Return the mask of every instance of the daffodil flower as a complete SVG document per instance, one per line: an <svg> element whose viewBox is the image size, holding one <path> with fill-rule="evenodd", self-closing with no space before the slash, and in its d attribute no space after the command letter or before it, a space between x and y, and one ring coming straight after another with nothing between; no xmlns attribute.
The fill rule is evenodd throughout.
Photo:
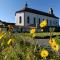
<svg viewBox="0 0 60 60"><path fill-rule="evenodd" d="M46 26L47 26L47 21L45 20L40 23L40 27L42 28Z"/></svg>
<svg viewBox="0 0 60 60"><path fill-rule="evenodd" d="M40 55L42 58L46 58L49 54L48 51L44 49L44 51L43 49L40 53Z"/></svg>

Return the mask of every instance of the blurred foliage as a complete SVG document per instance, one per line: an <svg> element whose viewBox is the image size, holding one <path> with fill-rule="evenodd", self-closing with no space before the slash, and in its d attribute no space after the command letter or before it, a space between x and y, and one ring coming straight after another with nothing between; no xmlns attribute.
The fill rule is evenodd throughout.
<svg viewBox="0 0 60 60"><path fill-rule="evenodd" d="M46 49L48 51L49 55L46 57L46 60L60 60L60 53L59 53L60 51L56 52L52 50L51 46L50 45L46 47L43 46L40 46L40 45L36 45L36 42L35 39L31 37L31 35L27 33L13 33L9 31L8 32L4 32L6 34L0 39L0 60L43 60L43 58L40 56L40 53L42 49ZM9 45L8 42L10 40ZM58 37L57 37L58 38ZM11 39L11 40L10 39ZM57 40L57 39L56 39ZM49 44L49 43L48 43Z"/></svg>

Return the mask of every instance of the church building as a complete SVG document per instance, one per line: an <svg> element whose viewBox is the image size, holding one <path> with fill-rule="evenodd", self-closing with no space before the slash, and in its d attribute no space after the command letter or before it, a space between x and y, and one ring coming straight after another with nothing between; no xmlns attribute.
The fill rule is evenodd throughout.
<svg viewBox="0 0 60 60"><path fill-rule="evenodd" d="M59 18L56 16L55 15L53 12L53 9L51 8L50 7L48 12L45 12L34 9L28 7L27 4L26 4L24 8L18 11L16 11L15 16L16 20L16 24L17 26L26 27L28 28L30 26L34 26L38 28L41 21L43 20L47 20L47 26L51 27L52 26L58 27L59 25Z"/></svg>

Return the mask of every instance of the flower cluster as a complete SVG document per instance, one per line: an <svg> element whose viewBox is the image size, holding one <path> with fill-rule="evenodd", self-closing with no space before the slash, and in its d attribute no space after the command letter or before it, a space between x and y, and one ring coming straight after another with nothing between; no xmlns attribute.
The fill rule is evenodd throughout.
<svg viewBox="0 0 60 60"><path fill-rule="evenodd" d="M36 29L34 28L33 28L30 30L30 34L33 36L31 37L35 37L35 35Z"/></svg>
<svg viewBox="0 0 60 60"><path fill-rule="evenodd" d="M2 39L6 34L7 33L1 32L0 35L0 39Z"/></svg>
<svg viewBox="0 0 60 60"><path fill-rule="evenodd" d="M40 23L40 27L42 28L46 26L47 26L47 21L45 20Z"/></svg>
<svg viewBox="0 0 60 60"><path fill-rule="evenodd" d="M49 54L47 50L43 49L40 53L40 54L42 58L46 58L48 55Z"/></svg>
<svg viewBox="0 0 60 60"><path fill-rule="evenodd" d="M47 41L50 41L48 42L49 46L46 46L42 44L40 47L40 45L35 42L37 42L36 39L31 38L37 36L36 35L37 33L36 32L36 28L32 28L30 31L30 33L29 34L33 37L31 37L30 36L30 35L29 36L28 33L12 33L11 31L13 30L11 30L7 32L0 32L0 60L60 60L60 55L57 55L58 52L59 54L59 45L57 43L55 38L51 38ZM43 29L46 25L47 27L47 21L45 20L40 23L40 26L42 29L43 32ZM10 25L9 28L10 29L11 29Z"/></svg>
<svg viewBox="0 0 60 60"><path fill-rule="evenodd" d="M54 51L58 51L59 50L59 46L56 42L54 38L51 38L49 41L50 46L51 46Z"/></svg>

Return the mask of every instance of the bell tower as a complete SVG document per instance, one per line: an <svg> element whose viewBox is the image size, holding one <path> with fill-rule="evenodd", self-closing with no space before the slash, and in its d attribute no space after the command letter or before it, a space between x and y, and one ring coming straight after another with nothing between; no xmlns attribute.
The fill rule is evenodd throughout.
<svg viewBox="0 0 60 60"><path fill-rule="evenodd" d="M29 7L28 6L27 2L26 1L25 8Z"/></svg>

